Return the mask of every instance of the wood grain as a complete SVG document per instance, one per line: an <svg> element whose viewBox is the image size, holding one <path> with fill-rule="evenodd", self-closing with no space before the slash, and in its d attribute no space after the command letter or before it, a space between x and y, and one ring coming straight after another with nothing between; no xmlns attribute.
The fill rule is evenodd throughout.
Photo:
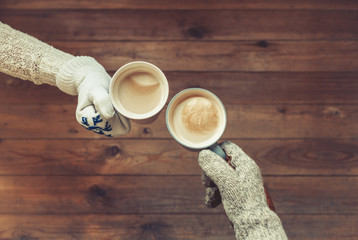
<svg viewBox="0 0 358 240"><path fill-rule="evenodd" d="M118 176L19 176L0 176L1 185L0 190L1 197L0 204L1 215L6 214L87 214L97 213L120 214L183 214L222 213L222 206L215 209L207 209L204 204L205 189L202 185L200 175L194 176L144 176L138 175ZM268 189L275 205L277 214L358 214L358 192L353 190L358 188L358 177L295 177L265 176L264 182Z"/></svg>
<svg viewBox="0 0 358 240"><path fill-rule="evenodd" d="M352 240L358 238L358 234L356 226L357 224L357 215L351 215L349 214L347 215L282 215L281 217L284 227L289 239L292 240L313 239L318 240L327 240L346 239Z"/></svg>
<svg viewBox="0 0 358 240"><path fill-rule="evenodd" d="M264 177L264 182L277 208L278 213L291 214L318 214L357 214L357 198L355 189L357 189L357 177L334 177L336 176L326 177L315 176L311 177L292 176L290 177Z"/></svg>
<svg viewBox="0 0 358 240"><path fill-rule="evenodd" d="M77 96L72 96L60 91L57 87L45 84L41 85L37 85L30 81L23 80L18 78L12 77L3 73L0 73L0 104L45 104L69 104L67 103L77 104Z"/></svg>
<svg viewBox="0 0 358 240"><path fill-rule="evenodd" d="M4 176L19 175L79 176L98 175L200 175L201 171L197 162L197 153L186 150L173 141L152 139L148 140L110 139L84 140L75 139L71 140L67 139L63 140L43 140L2 140L0 144L0 160L1 164L0 175ZM311 176L315 175L324 176L358 176L358 141L344 140L249 140L240 140L234 139L233 142L237 144L258 163L264 176Z"/></svg>
<svg viewBox="0 0 358 240"><path fill-rule="evenodd" d="M358 67L358 44L354 41L242 41L223 41L215 42L199 41L191 42L187 41L157 42L110 42L49 42L57 48L75 55L88 55L95 58L109 71L115 71L121 66L128 62L135 60L141 60L150 62L157 66L164 71L204 71L208 72L225 71L286 72L311 72L324 71L328 72L347 71L357 71Z"/></svg>
<svg viewBox="0 0 358 240"><path fill-rule="evenodd" d="M358 3L354 0L304 0L300 1L226 0L221 1L203 0L146 1L140 0L103 1L81 0L46 1L0 0L0 20L9 24L71 54L92 56L102 64L111 76L121 65L134 60L144 60L155 64L165 72L170 85L170 98L183 89L190 87L201 87L211 90L221 98L227 109L229 121L223 139L230 139L243 148L259 165L289 239L316 239L320 240L357 239L358 205L357 110L358 98L358 34L356 30ZM0 240L81 239L182 240L187 239L234 240L234 233L222 207L211 209L204 208L205 190L201 183L197 154L181 148L170 136L165 126L164 111L156 122L150 125L133 125L131 134L116 138L105 138L85 130L75 120L76 97L69 96L50 86L41 86L0 74Z"/></svg>
<svg viewBox="0 0 358 240"><path fill-rule="evenodd" d="M0 177L1 184L0 193L4 198L0 199L0 204L1 214L13 214L17 213L28 214L74 214L79 213L83 214L94 213L123 214L141 214L158 213L183 214L192 212L195 213L215 213L222 212L222 208L212 209L207 209L204 204L205 189L201 183L200 175L196 176L180 176L182 177L164 176L159 177L153 176L98 176L86 177L68 176L64 177L58 176L27 176L29 177L18 176Z"/></svg>
<svg viewBox="0 0 358 240"><path fill-rule="evenodd" d="M124 41L128 40L135 41L144 41L203 40L207 41L230 40L324 40L358 40L357 29L350 27L358 21L358 12L337 10L331 11L307 11L257 10L193 10L187 11L169 10L165 11L159 10L144 11L140 10L82 11L49 11L48 9L39 11L11 11L7 10L0 10L0 20L19 30L46 41Z"/></svg>
<svg viewBox="0 0 358 240"><path fill-rule="evenodd" d="M265 139L304 138L316 138L323 139L327 138L344 139L349 139L358 135L358 126L356 122L358 112L357 105L288 105L284 104L274 105L233 105L224 103L227 111L228 123L222 139L233 138ZM78 124L75 118L75 105L67 105L0 105L1 126L0 138L6 139L23 138L37 139L42 138L56 138L60 139L67 138L102 138L100 135L92 133ZM150 125L140 125L133 123L130 134L123 135L119 138L149 138L172 139L165 125L165 108L156 121Z"/></svg>
<svg viewBox="0 0 358 240"><path fill-rule="evenodd" d="M170 88L169 100L181 90L192 87L199 87L207 89L215 93L224 102L228 104L250 105L253 104L358 104L358 72L271 72L273 73L263 72L261 73L255 72L165 72ZM31 82L13 78L0 72L0 104L61 104L77 103L77 97L68 95L62 92L55 87L47 85L36 85ZM113 76L114 72L109 72L110 76Z"/></svg>
<svg viewBox="0 0 358 240"><path fill-rule="evenodd" d="M169 2L164 0L154 0L149 3L147 0L124 0L120 1L112 0L96 2L89 0L69 0L57 1L35 0L31 1L21 0L14 1L10 0L0 0L0 5L5 9L88 9L95 9L99 10L108 9L160 9L164 10L173 9L249 9L280 9L284 10L295 9L333 9L356 10L358 6L354 0L332 0L328 1L322 0L317 0L313 1L309 0L294 1L276 0L269 1L261 0L254 1L250 0L237 1L233 0L223 0L219 2L215 1L199 0L194 2L189 0L174 0Z"/></svg>
<svg viewBox="0 0 358 240"><path fill-rule="evenodd" d="M168 215L164 214L158 215L106 215L102 214L90 215L77 215L73 214L69 216L59 215L2 215L0 218L0 239L31 239L35 240L42 239L66 239L70 240L81 239L131 239L135 240L152 239L181 240L214 240L218 239L223 240L235 240L233 231L225 215L221 214L209 215ZM281 218L287 232L289 239L298 240L307 239L326 240L347 239L352 240L357 238L358 234L356 226L358 219L358 215L281 215Z"/></svg>
<svg viewBox="0 0 358 240"><path fill-rule="evenodd" d="M0 239L29 239L33 240L46 239L61 239L72 240L79 239L94 240L101 239L105 240L118 239L147 240L145 239L186 240L197 240L199 239L206 240L210 239L235 240L234 234L226 215L157 215L99 215L71 215L67 216L61 215L26 215L22 216L10 215L2 215L0 218Z"/></svg>

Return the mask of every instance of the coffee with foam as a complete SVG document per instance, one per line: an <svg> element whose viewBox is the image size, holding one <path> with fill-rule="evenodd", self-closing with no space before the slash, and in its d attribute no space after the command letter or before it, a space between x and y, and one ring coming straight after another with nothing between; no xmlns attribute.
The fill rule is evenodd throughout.
<svg viewBox="0 0 358 240"><path fill-rule="evenodd" d="M166 103L169 93L169 88L167 80L163 72L157 67L151 63L140 61L134 61L136 62L131 62L124 65L119 69L117 71L112 78L109 90L111 101L116 111L120 114L140 124L148 124L154 121L159 115Z"/></svg>
<svg viewBox="0 0 358 240"><path fill-rule="evenodd" d="M119 86L118 92L118 96L119 100L124 107L130 112L137 114L141 114L149 112L155 108L159 104L161 100L161 86L158 80L152 74L144 72L136 72L125 77L121 82Z"/></svg>
<svg viewBox="0 0 358 240"><path fill-rule="evenodd" d="M174 138L183 145L192 148L200 148L204 146L209 145L218 140L224 131L226 123L226 114L223 106L219 99L210 92L202 89L191 89L185 91L178 96L174 97L167 110L167 122L168 128Z"/></svg>
<svg viewBox="0 0 358 240"><path fill-rule="evenodd" d="M194 133L202 134L206 134L211 131L216 129L219 119L218 110L214 103L211 102L207 99L203 97L193 97L188 99L181 103L182 107L181 114L181 121L185 128L190 131ZM178 109L181 108L179 104Z"/></svg>

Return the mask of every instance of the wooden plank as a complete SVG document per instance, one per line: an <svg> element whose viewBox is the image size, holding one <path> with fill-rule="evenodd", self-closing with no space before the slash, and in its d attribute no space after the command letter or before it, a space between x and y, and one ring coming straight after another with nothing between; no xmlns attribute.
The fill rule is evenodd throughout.
<svg viewBox="0 0 358 240"><path fill-rule="evenodd" d="M200 175L201 170L197 163L197 153L188 151L173 141L163 140L129 140L125 139L117 140L100 139L94 140L58 140L1 140L0 145L0 175L4 176L15 175L67 175L71 176L92 175ZM301 176L308 175L332 176L339 175L358 176L358 141L311 140L231 140L237 144L250 156L256 161L264 175L297 175Z"/></svg>
<svg viewBox="0 0 358 240"><path fill-rule="evenodd" d="M97 59L109 71L115 71L121 66L128 62L136 60L141 60L150 62L156 65L164 71L205 71L209 72L218 71L245 71L268 72L276 71L283 72L311 72L324 71L328 72L347 71L357 71L358 67L358 44L354 41L224 41L214 42L198 41L144 42L140 41L136 42L49 42L57 48L75 55L88 55Z"/></svg>
<svg viewBox="0 0 358 240"><path fill-rule="evenodd" d="M0 218L0 239L70 239L153 239L182 240L197 239L213 240L217 239L224 240L235 240L234 233L227 219L226 215L222 214L214 215L168 215L164 214L158 215L112 215L98 214L94 215L72 215L68 216L58 215L2 215ZM298 240L307 240L312 239L319 240L354 239L358 238L358 232L356 226L358 219L358 215L282 215L280 216L289 239Z"/></svg>
<svg viewBox="0 0 358 240"><path fill-rule="evenodd" d="M342 239L353 240L358 238L358 233L357 229L358 215L282 215L280 216L284 226L284 228L290 240L302 240L306 239L325 240L331 240Z"/></svg>
<svg viewBox="0 0 358 240"><path fill-rule="evenodd" d="M166 2L161 0L145 1L82 1L16 1L0 0L0 17L52 44L73 54L92 55L112 73L120 66L131 60L144 60L152 62L177 78L170 79L171 95L188 86L202 86L217 93L228 108L229 124L224 137L234 140L256 159L265 175L264 179L290 239L357 239L357 183L357 92L356 88L357 46L355 27L358 5L356 0L311 1L307 0L297 2L278 0L268 1L190 1L186 0ZM201 185L195 154L182 149L170 137L165 128L163 112L158 121L148 126L134 125L132 133L121 138L109 139L87 132L76 123L74 116L76 97L67 96L53 87L44 86L38 87L11 79L0 85L0 194L0 239L235 239L222 208L204 209L204 189ZM150 18L144 23L140 21L143 16ZM91 28L82 26L83 22L90 23ZM109 24L120 18L116 26ZM132 22L131 28L124 24Z"/></svg>
<svg viewBox="0 0 358 240"><path fill-rule="evenodd" d="M0 104L26 104L30 103L43 104L45 103L50 104L77 104L77 96L72 96L60 91L57 87L45 84L41 85L37 85L30 81L22 80L18 78L12 77L3 73L0 73Z"/></svg>
<svg viewBox="0 0 358 240"><path fill-rule="evenodd" d="M233 230L225 214L219 215L118 215L72 215L68 216L58 215L25 215L21 216L9 215L2 215L0 218L0 239L29 239L33 240L44 239L61 239L72 240L84 239L88 240L103 239L107 240L114 239L132 239L145 240L149 239L182 240L196 240L200 239L211 240L217 239L228 240L234 240L235 238Z"/></svg>
<svg viewBox="0 0 358 240"><path fill-rule="evenodd" d="M333 177L335 176L325 177L316 176L308 177L297 177L292 176L288 177L264 177L264 182L271 196L279 214L356 214L358 209L357 198L358 192L356 191L358 182L358 177Z"/></svg>
<svg viewBox="0 0 358 240"><path fill-rule="evenodd" d="M357 149L356 142L352 140L344 141L318 140L301 140L259 141L235 140L234 142L240 146L255 160L262 170L262 174L273 175L300 175L325 176L344 175L356 175L357 159Z"/></svg>
<svg viewBox="0 0 358 240"><path fill-rule="evenodd" d="M154 0L149 3L147 0L124 0L120 1L112 0L96 2L89 0L69 0L57 1L35 0L30 1L22 0L13 1L11 0L0 0L0 6L4 9L96 9L100 10L107 9L160 9L164 10L173 9L286 9L337 9L354 10L358 8L356 1L352 0L332 0L328 1L322 0L317 0L313 1L307 0L296 1L274 0L268 2L264 0L255 0L257 1L247 0L238 1L232 0L223 0L219 2L216 1L198 0L194 2L189 0L173 0L169 2L164 0Z"/></svg>
<svg viewBox="0 0 358 240"><path fill-rule="evenodd" d="M202 185L200 175L194 176L127 176L123 175L111 176L12 176L0 176L0 192L1 196L0 203L0 214L80 214L97 213L120 214L196 214L220 213L224 210L221 206L215 209L206 209L204 203L205 189ZM356 190L358 186L358 177L271 177L265 176L264 180L275 205L278 214L358 214L358 194Z"/></svg>
<svg viewBox="0 0 358 240"><path fill-rule="evenodd" d="M165 72L170 88L169 100L181 90L192 87L199 87L207 89L214 92L224 102L228 104L238 104L242 105L261 104L328 104L358 104L358 72L295 72L289 73L282 72L262 73L250 72L252 73L238 72ZM71 96L62 92L55 87L47 85L38 86L29 81L25 81L0 73L0 104L61 104L77 103L77 97ZM109 73L112 77L114 72Z"/></svg>
<svg viewBox="0 0 358 240"><path fill-rule="evenodd" d="M347 139L355 138L358 134L358 127L356 123L358 116L357 105L288 105L284 104L272 105L234 105L224 103L227 111L228 123L222 139L235 138L264 139L311 138L326 139L324 138ZM75 118L75 105L20 105L0 105L1 129L0 138L4 139L25 138L39 139L40 138L55 138L59 139L66 138L106 138L87 130L78 124ZM172 139L165 125L165 107L157 120L153 123L149 125L140 125L133 123L130 134L122 135L121 138L159 138Z"/></svg>
<svg viewBox="0 0 358 240"><path fill-rule="evenodd" d="M355 27L358 17L358 11L308 11L256 10L205 10L181 11L169 10L165 11L159 10L140 11L136 10L84 11L51 11L47 9L39 11L18 11L0 10L0 20L19 30L46 41L109 41L137 40L135 41L183 40L313 40L358 40L358 32Z"/></svg>
<svg viewBox="0 0 358 240"><path fill-rule="evenodd" d="M0 200L0 211L1 215L6 214L70 214L82 213L134 214L165 213L177 214L192 213L218 213L222 212L222 208L218 208L214 210L206 208L204 204L205 190L201 183L200 175L194 177L190 176L173 177L169 176L155 176L145 177L139 176L103 176L87 177L65 176L32 176L28 177L18 176L14 176L0 177L0 194L2 197Z"/></svg>
<svg viewBox="0 0 358 240"><path fill-rule="evenodd" d="M0 160L1 162L0 175L78 175L105 175L122 174L126 175L130 174L141 175L165 175L169 174L180 175L184 175L193 174L200 175L201 171L197 163L197 154L186 150L173 141L163 140L116 140L98 139L96 140L4 140L0 142Z"/></svg>

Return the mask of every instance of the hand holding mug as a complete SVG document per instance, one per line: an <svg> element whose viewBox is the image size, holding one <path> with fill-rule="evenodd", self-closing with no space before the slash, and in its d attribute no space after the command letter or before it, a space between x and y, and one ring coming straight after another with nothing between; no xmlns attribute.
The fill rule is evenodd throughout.
<svg viewBox="0 0 358 240"><path fill-rule="evenodd" d="M169 132L176 141L184 147L192 151L197 151L205 149L209 149L214 152L226 161L232 168L236 168L230 162L232 156L228 156L225 150L217 143L226 129L227 118L225 108L223 104L217 96L211 92L207 90L199 88L190 88L180 92L172 98L168 106L166 114L166 122ZM214 182L208 177L204 171L202 175L202 181L207 188L205 205L208 207L213 208L221 204L221 196L218 188ZM265 187L264 189L266 194L268 206L274 211L274 207L271 199Z"/></svg>
<svg viewBox="0 0 358 240"><path fill-rule="evenodd" d="M168 106L166 113L166 122L168 130L174 139L185 148L192 151L198 151L204 149L210 149L221 157L225 159L227 155L217 143L217 142L221 137L225 130L227 120L225 108L223 104L217 96L211 92L207 90L199 88L190 88L180 92L173 97ZM221 198L220 193L216 185L203 173L203 179L209 187L206 196L206 205L209 207L215 207L221 203Z"/></svg>

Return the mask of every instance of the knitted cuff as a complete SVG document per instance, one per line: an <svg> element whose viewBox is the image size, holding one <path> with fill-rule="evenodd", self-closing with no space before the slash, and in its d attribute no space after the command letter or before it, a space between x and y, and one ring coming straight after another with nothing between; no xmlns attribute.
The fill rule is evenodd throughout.
<svg viewBox="0 0 358 240"><path fill-rule="evenodd" d="M272 240L287 240L287 236L283 228L282 223L277 214L268 209L269 208L263 207L265 208L251 209L252 210L242 212L241 214L234 217L233 221L236 239L255 240L259 239Z"/></svg>
<svg viewBox="0 0 358 240"><path fill-rule="evenodd" d="M27 34L14 29L7 25L0 22L0 71L15 77L25 80L29 80L36 84L42 84L44 83L52 85L56 85L56 77L60 67L65 63L75 57L70 54L66 53L47 44Z"/></svg>
<svg viewBox="0 0 358 240"><path fill-rule="evenodd" d="M78 95L78 87L89 72L96 71L102 72L106 72L102 65L99 64L94 58L86 56L79 56L71 59L64 64L60 69L56 77L56 84L59 89L64 92L71 95Z"/></svg>

